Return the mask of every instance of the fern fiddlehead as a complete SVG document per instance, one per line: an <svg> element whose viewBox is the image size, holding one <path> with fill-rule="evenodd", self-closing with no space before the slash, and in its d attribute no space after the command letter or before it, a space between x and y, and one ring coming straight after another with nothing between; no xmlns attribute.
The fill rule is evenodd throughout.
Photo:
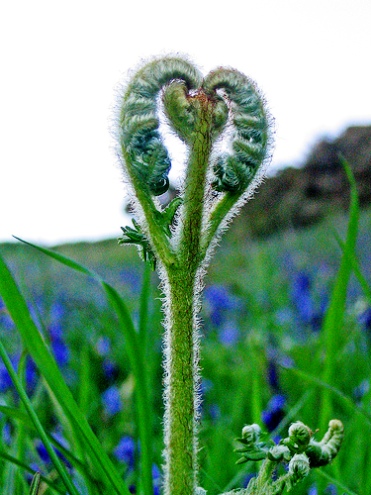
<svg viewBox="0 0 371 495"><path fill-rule="evenodd" d="M165 326L164 364L165 400L165 467L164 495L204 495L206 491L198 487L197 442L197 429L199 405L199 350L198 317L202 281L209 258L210 248L229 220L249 197L261 179L268 159L271 140L271 120L263 97L253 81L234 69L218 68L205 77L188 61L177 57L167 57L151 61L135 74L123 98L119 122L119 135L124 168L134 193L133 200L140 214L131 227L123 228L122 244L132 243L138 245L143 258L159 269L164 294ZM343 427L340 421L332 420L324 437L319 443L313 439L313 432L300 421L291 425L288 437L277 444L260 442L260 428L256 425L246 426L242 433L239 463L255 460L264 460L259 474L246 489L235 492L244 495L279 495L285 489L289 491L308 474L310 468L328 464L337 455L343 436ZM180 193L165 210L155 198L165 192L169 185L168 175L171 164L159 130L159 100L169 125L188 148L187 168ZM271 476L277 463L287 463L287 473L274 482ZM221 149L220 141L228 144Z"/></svg>

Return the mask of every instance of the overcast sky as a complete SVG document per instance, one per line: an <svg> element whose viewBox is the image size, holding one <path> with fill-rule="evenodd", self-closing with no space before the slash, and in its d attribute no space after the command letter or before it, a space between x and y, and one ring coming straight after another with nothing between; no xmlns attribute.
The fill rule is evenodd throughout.
<svg viewBox="0 0 371 495"><path fill-rule="evenodd" d="M0 126L1 134L0 157L0 241L10 240L13 234L31 241L49 244L78 240L92 240L120 236L120 226L127 223L123 213L125 192L110 130L119 84L125 80L128 70L149 57L171 53L187 53L205 74L218 65L232 66L253 78L265 94L276 123L275 152L271 169L287 165L300 165L313 144L320 138L337 136L350 124L371 124L371 0L294 0L226 1L190 0L184 3L173 0L90 1L80 0L16 0L0 2Z"/></svg>

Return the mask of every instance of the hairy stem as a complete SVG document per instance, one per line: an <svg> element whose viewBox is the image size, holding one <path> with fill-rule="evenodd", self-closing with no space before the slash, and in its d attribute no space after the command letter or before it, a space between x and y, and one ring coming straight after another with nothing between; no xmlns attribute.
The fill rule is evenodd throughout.
<svg viewBox="0 0 371 495"><path fill-rule="evenodd" d="M166 342L167 347L165 368L166 376L165 449L166 462L165 477L165 495L188 495L193 493L197 482L197 417L198 359L198 338L193 295L194 291L195 277L193 273L188 273L184 270L171 270L169 277L169 291L170 301Z"/></svg>
<svg viewBox="0 0 371 495"><path fill-rule="evenodd" d="M198 116L195 137L192 143L185 189L183 212L177 249L179 264L166 266L169 300L166 345L166 360L165 365L166 379L165 444L166 448L165 495L189 495L194 493L197 485L197 421L199 369L199 342L197 325L198 295L200 288L200 240L203 218L205 185L211 145L211 130L213 110L213 102L201 91L192 101L193 108Z"/></svg>

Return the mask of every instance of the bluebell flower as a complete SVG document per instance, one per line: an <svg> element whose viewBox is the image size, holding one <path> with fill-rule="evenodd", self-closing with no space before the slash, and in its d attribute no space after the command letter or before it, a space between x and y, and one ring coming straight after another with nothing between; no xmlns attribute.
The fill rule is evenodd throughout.
<svg viewBox="0 0 371 495"><path fill-rule="evenodd" d="M139 294L141 289L141 278L139 273L137 269L129 268L125 268L121 270L120 275L121 282L129 286L130 292L135 294Z"/></svg>
<svg viewBox="0 0 371 495"><path fill-rule="evenodd" d="M51 460L46 448L44 444L39 440L36 443L35 447L39 457L44 464L50 464L51 462Z"/></svg>
<svg viewBox="0 0 371 495"><path fill-rule="evenodd" d="M111 342L109 338L105 336L100 336L102 337L99 337L96 343L96 350L99 356L105 357L106 356L110 353L111 347Z"/></svg>
<svg viewBox="0 0 371 495"><path fill-rule="evenodd" d="M52 339L62 339L63 337L63 332L64 334L62 323L60 322L55 322L50 325L49 324L48 330L49 334Z"/></svg>
<svg viewBox="0 0 371 495"><path fill-rule="evenodd" d="M238 330L237 326L232 323L228 322L224 323L220 329L219 327L218 334L219 340L224 346L229 347L233 346L238 342L240 335L239 328Z"/></svg>
<svg viewBox="0 0 371 495"><path fill-rule="evenodd" d="M308 495L318 495L318 491L316 486L314 485L313 485L308 489L307 494Z"/></svg>
<svg viewBox="0 0 371 495"><path fill-rule="evenodd" d="M208 409L209 413L211 419L215 422L221 417L221 413L220 408L218 404L211 404Z"/></svg>
<svg viewBox="0 0 371 495"><path fill-rule="evenodd" d="M119 388L115 385L113 385L107 389L103 392L101 396L104 409L106 415L112 416L118 413L122 410L122 406Z"/></svg>
<svg viewBox="0 0 371 495"><path fill-rule="evenodd" d="M271 388L276 392L279 388L279 379L278 374L277 363L275 359L274 358L270 358L269 360L268 358L267 375L267 380Z"/></svg>
<svg viewBox="0 0 371 495"><path fill-rule="evenodd" d="M52 338L51 343L52 351L57 363L60 367L62 367L68 364L70 357L70 353L68 347L62 338L56 337L58 338Z"/></svg>
<svg viewBox="0 0 371 495"><path fill-rule="evenodd" d="M338 492L335 485L331 484L330 485L329 484L325 490L325 494L328 495L337 495Z"/></svg>
<svg viewBox="0 0 371 495"><path fill-rule="evenodd" d="M370 388L370 382L368 379L364 379L353 391L353 395L357 403L360 403L365 395L369 392Z"/></svg>
<svg viewBox="0 0 371 495"><path fill-rule="evenodd" d="M64 304L60 301L54 301L51 307L50 314L51 312L51 317L53 322L60 322L65 314L65 309Z"/></svg>
<svg viewBox="0 0 371 495"><path fill-rule="evenodd" d="M293 303L295 306L298 314L303 323L307 325L311 322L314 312L313 303L310 288L311 290L311 280L308 274L304 272L300 272L295 275L292 285L292 291L291 291Z"/></svg>
<svg viewBox="0 0 371 495"><path fill-rule="evenodd" d="M312 328L313 331L318 331L320 330L327 305L327 297L323 294L321 298L321 303L318 309L315 306L312 294L312 281L310 276L305 271L296 273L292 284L292 288L291 292L292 300L301 323Z"/></svg>
<svg viewBox="0 0 371 495"><path fill-rule="evenodd" d="M112 381L116 380L119 374L119 367L111 360L107 358L103 361L102 365L105 378L109 381L113 382Z"/></svg>
<svg viewBox="0 0 371 495"><path fill-rule="evenodd" d="M133 470L135 463L135 443L134 439L130 436L123 436L120 440L118 445L114 450L114 456L120 461L125 463L129 470Z"/></svg>
<svg viewBox="0 0 371 495"><path fill-rule="evenodd" d="M280 394L275 394L271 399L268 404L267 408L262 412L262 420L270 432L271 431L275 430L285 416L285 412L284 410L286 403L286 399L284 395Z"/></svg>
<svg viewBox="0 0 371 495"><path fill-rule="evenodd" d="M360 324L361 324L365 331L370 332L371 330L371 307L369 307L359 315L358 320Z"/></svg>
<svg viewBox="0 0 371 495"><path fill-rule="evenodd" d="M52 463L51 459L47 450L45 446L41 440L37 440L35 444L35 448L38 454L41 461L46 465L51 465ZM70 469L72 469L72 465L65 457L57 448L53 446L53 450L57 455L60 460ZM63 446L67 448L68 445L64 437L58 432L54 432L52 436Z"/></svg>
<svg viewBox="0 0 371 495"><path fill-rule="evenodd" d="M153 481L154 495L160 495L160 490L162 483L162 476L161 472L156 464L153 464L152 469L152 477Z"/></svg>
<svg viewBox="0 0 371 495"><path fill-rule="evenodd" d="M210 317L212 324L217 327L221 325L225 321L226 317L226 312L233 309L236 309L237 305L236 299L230 294L226 287L219 285L211 285L205 289L205 299L209 309Z"/></svg>
<svg viewBox="0 0 371 495"><path fill-rule="evenodd" d="M38 378L38 374L36 366L33 360L30 356L27 356L26 361L25 376L26 374L26 388L28 393L31 394L34 390L37 383Z"/></svg>
<svg viewBox="0 0 371 495"><path fill-rule="evenodd" d="M8 391L12 386L12 381L5 366L5 365L1 359L0 362L0 393L4 393Z"/></svg>
<svg viewBox="0 0 371 495"><path fill-rule="evenodd" d="M12 438L11 427L10 423L7 420L3 426L3 427L1 436L3 445L7 445L10 446L12 442Z"/></svg>

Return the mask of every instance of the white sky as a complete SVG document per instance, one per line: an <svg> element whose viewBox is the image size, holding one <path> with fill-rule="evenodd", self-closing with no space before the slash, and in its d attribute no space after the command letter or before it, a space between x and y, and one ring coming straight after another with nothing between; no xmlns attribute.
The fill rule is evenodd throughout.
<svg viewBox="0 0 371 495"><path fill-rule="evenodd" d="M101 1L69 0L3 0L0 8L0 241L10 240L13 234L31 241L49 244L77 240L116 237L120 235L120 226L127 224L123 211L124 188L119 167L114 154L110 128L118 84L143 58L177 52L188 54L205 73L219 65L231 66L254 78L265 94L276 123L276 144L272 167L302 163L310 147L322 136L337 136L350 124L371 124L371 0L268 0L252 1L230 0L223 2L196 0L181 3L174 0L109 0Z"/></svg>

